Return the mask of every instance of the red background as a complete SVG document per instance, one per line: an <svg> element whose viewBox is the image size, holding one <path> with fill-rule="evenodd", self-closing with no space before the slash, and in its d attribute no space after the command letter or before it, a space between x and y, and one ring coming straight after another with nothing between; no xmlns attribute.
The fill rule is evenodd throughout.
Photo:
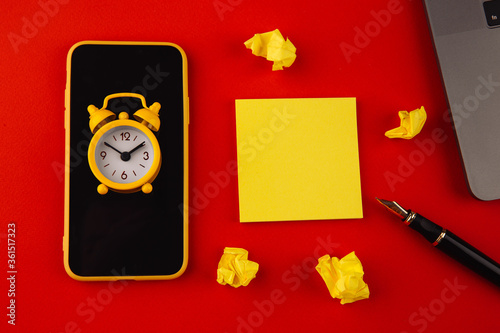
<svg viewBox="0 0 500 333"><path fill-rule="evenodd" d="M21 332L105 332L124 331L145 332L170 331L185 332L360 331L408 332L467 331L498 331L499 288L445 256L387 212L375 200L375 196L395 200L452 230L500 262L498 213L500 201L480 202L468 193L450 123L446 121L447 107L421 1L401 0L385 26L376 23L373 13L387 9L389 0L327 1L320 2L302 1L223 0L183 1L93 1L71 0L52 8L52 16L44 15L40 3L35 0L3 3L1 14L0 89L2 93L0 167L2 192L0 238L0 326ZM236 157L234 99L242 98L356 97L364 219L242 224L238 223L238 197L236 176L190 218L190 261L184 276L172 281L110 283L73 281L64 271L62 246L63 224L63 183L52 165L64 162L64 97L67 50L80 40L124 40L177 42L185 51L189 60L190 130L190 195L204 191L206 185L215 182L209 174L222 172ZM345 306L331 298L320 276L310 268L320 238L335 244L329 253L340 258L354 250L363 263L371 298ZM277 28L297 46L297 60L290 68L272 73L270 61L252 55L242 44L255 33L269 31ZM216 267L225 246L244 247L261 266L257 277L249 286L236 289L216 283ZM397 110L413 110L424 104L429 116L423 131L414 140L389 140L383 132L398 125ZM7 223L15 221L17 246L16 327L7 324ZM373 29L348 62L340 47L343 42L355 47L356 29ZM8 38L14 34L22 38L26 20L40 26L15 47ZM440 142L431 143L433 130L443 131ZM448 288L455 283L463 287L453 291ZM226 4L223 13L214 4ZM400 177L388 182L388 175Z"/></svg>

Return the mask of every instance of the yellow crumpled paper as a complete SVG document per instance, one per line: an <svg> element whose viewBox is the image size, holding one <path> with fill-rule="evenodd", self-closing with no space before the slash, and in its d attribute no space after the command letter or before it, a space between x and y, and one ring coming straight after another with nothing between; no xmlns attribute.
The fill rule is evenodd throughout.
<svg viewBox="0 0 500 333"><path fill-rule="evenodd" d="M365 299L369 297L369 290L368 286L363 280L364 271L361 263L354 251L339 260L336 256L331 258L328 254L318 259L318 263L316 269L325 282L333 298L338 298L341 300L341 304L351 303L360 300Z"/></svg>
<svg viewBox="0 0 500 333"><path fill-rule="evenodd" d="M248 251L241 248L236 248L226 247L218 265L217 274L217 282L222 285L228 284L236 288L240 286L247 286L253 278L254 279L259 268L259 264L255 262L248 260Z"/></svg>
<svg viewBox="0 0 500 333"><path fill-rule="evenodd" d="M252 50L253 55L265 57L267 60L275 62L273 64L272 71L281 70L285 67L290 67L296 59L296 48L289 39L285 40L279 30L278 29L265 33L255 35L244 43L247 48Z"/></svg>
<svg viewBox="0 0 500 333"><path fill-rule="evenodd" d="M407 111L399 111L398 115L401 120L400 127L387 131L384 135L390 138L397 138L410 139L417 135L422 129L427 117L424 107L419 108L408 113Z"/></svg>

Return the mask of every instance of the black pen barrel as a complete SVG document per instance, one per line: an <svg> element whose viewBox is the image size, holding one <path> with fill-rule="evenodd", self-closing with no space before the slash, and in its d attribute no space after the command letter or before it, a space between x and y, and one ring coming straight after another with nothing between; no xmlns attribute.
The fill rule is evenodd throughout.
<svg viewBox="0 0 500 333"><path fill-rule="evenodd" d="M482 276L491 281L498 286L500 286L500 264L499 264L469 244L451 232L446 230L439 242L434 246L448 255Z"/></svg>
<svg viewBox="0 0 500 333"><path fill-rule="evenodd" d="M499 264L451 232L432 222L421 215L410 211L408 216L409 222L409 227L417 231L437 248L448 255L485 278L491 281L498 286L500 286L500 264Z"/></svg>
<svg viewBox="0 0 500 333"><path fill-rule="evenodd" d="M427 240L432 243L438 238L441 233L443 229L442 227L438 225L419 214L411 211L408 217L412 220L409 223L409 227L420 233Z"/></svg>

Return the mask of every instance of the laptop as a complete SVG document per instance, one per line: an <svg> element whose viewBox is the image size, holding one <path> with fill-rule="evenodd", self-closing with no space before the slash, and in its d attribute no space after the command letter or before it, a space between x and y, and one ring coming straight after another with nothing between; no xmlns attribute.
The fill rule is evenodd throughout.
<svg viewBox="0 0 500 333"><path fill-rule="evenodd" d="M432 36L456 136L469 189L473 196L481 200L495 200L500 198L500 0L424 0L428 21Z"/></svg>

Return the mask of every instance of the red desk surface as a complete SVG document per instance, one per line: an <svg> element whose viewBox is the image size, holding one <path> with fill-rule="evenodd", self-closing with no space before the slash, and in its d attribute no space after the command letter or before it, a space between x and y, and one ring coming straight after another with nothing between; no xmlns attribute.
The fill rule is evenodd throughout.
<svg viewBox="0 0 500 333"><path fill-rule="evenodd" d="M422 3L408 0L308 1L213 0L195 1L103 1L61 0L56 7L53 0L5 2L1 14L0 90L3 100L1 114L0 176L3 193L0 208L0 278L1 329L22 332L305 332L324 331L347 332L418 332L499 331L500 289L442 254L380 206L374 196L395 200L448 228L500 262L498 213L500 201L480 202L470 196L463 175ZM175 281L88 283L71 280L64 271L62 246L63 224L63 183L53 168L53 162L64 163L64 97L67 50L80 40L126 40L175 42L185 49L189 61L190 129L190 198L214 181L210 174L224 171L236 159L235 98L356 97L364 219L239 224L237 177L232 175L230 183L190 218L190 262L184 275ZM331 298L323 281L313 269L314 255L329 253L340 258L354 250L363 263L371 298L346 306ZM297 46L297 61L288 69L272 73L270 61L252 55L242 44L255 33L266 32L277 28ZM257 278L247 287L236 289L216 283L216 267L225 246L244 247L261 266ZM383 132L398 125L397 110L413 110L423 104L429 115L423 131L414 140L388 140ZM7 324L8 288L6 235L9 221L17 224L16 327ZM37 24L36 30L23 28L28 22ZM394 12L388 16L379 13L389 7ZM367 31L367 38L360 37L359 31Z"/></svg>

